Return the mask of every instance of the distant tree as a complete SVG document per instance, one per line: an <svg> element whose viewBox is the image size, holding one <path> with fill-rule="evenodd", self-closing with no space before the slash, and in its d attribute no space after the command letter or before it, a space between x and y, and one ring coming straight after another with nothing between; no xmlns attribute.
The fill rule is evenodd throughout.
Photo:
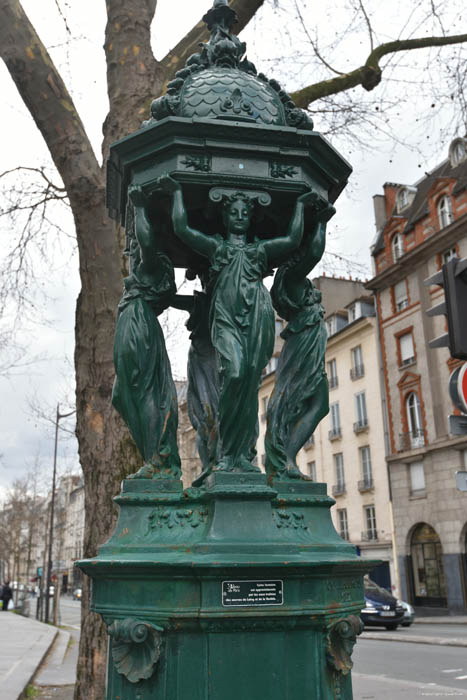
<svg viewBox="0 0 467 700"><path fill-rule="evenodd" d="M62 182L48 177L42 192L55 203L68 202L73 216L78 251L81 286L76 313L76 347L75 351L77 430L80 458L85 478L86 518L84 552L87 557L95 556L98 547L108 536L113 526L114 512L111 497L117 492L120 481L138 466L133 444L117 413L112 409L110 399L114 375L111 338L113 333L117 303L121 294L124 265L122 259L123 235L117 224L108 218L105 206L105 163L111 143L139 127L148 114L151 100L163 92L166 84L207 36L204 24L200 22L161 60L155 60L151 47L151 29L158 0L108 0L104 48L107 63L108 113L103 125L102 162L98 161L68 88L18 0L0 0L0 53L34 121L45 141ZM410 24L409 37L377 42L370 15L361 0L348 0L351 14L340 15L338 4L330 21L339 41L344 39L360 21L365 23L370 45L368 56L362 65L346 70L331 65L339 45L328 46L333 58L325 58L317 33L308 29L304 13L305 5L289 0L232 0L231 5L239 15L238 31L242 30L264 3L278 11L291 13L295 23L292 33L308 33L309 65L301 65L304 86L292 95L299 105L320 113L324 125L327 118L331 130L359 119L372 125L370 108L361 106L363 91L347 92L360 85L366 91L374 91L386 72L392 71L391 62L394 56L413 54L415 49L430 47L435 50L467 41L467 35L447 35L434 2L427 3L426 23L420 26L421 37ZM89 585L83 591L83 609L76 700L100 700L104 697L106 638L104 623L89 611ZM420 11L424 3L410 0L405 15ZM29 242L27 234L16 252L20 261ZM400 33L403 37L408 24L401 18ZM43 196L34 212L43 212ZM318 82L310 82L310 75L320 75Z"/></svg>

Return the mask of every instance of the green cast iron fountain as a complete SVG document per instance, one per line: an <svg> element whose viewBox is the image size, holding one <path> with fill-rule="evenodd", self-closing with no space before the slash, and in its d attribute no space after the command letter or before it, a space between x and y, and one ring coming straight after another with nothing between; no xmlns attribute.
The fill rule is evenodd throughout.
<svg viewBox="0 0 467 700"><path fill-rule="evenodd" d="M339 538L332 524L325 484L311 482L297 467L296 455L329 409L324 357L326 340L320 294L307 278L324 253L326 223L334 212L333 204L347 182L352 168L313 127L313 123L278 84L257 71L245 57L245 45L232 32L237 17L225 0L217 0L204 18L212 37L167 86L167 94L152 103L150 118L139 131L112 145L108 168L108 212L125 226L130 267L119 308L115 339L116 378L112 401L127 423L145 464L125 481L116 501L121 508L115 532L96 557L76 564L93 579L92 609L104 618L110 635L107 700L252 700L256 698L307 700L351 699L351 652L361 628L359 614L363 601L362 575L372 564L360 560L353 546ZM191 487L183 490L177 442L177 397L158 315L170 306L188 310L191 342L188 364L188 410L204 471ZM258 431L258 388L274 344L274 308L288 323L267 415L266 474L256 466L255 447ZM192 296L176 294L174 267L185 268L190 279L199 278L202 289ZM276 268L271 294L262 280Z"/></svg>

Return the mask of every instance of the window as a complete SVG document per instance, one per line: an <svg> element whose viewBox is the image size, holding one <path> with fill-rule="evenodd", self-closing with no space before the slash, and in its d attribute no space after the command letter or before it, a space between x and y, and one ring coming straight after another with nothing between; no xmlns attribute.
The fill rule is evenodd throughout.
<svg viewBox="0 0 467 700"><path fill-rule="evenodd" d="M334 315L332 318L327 320L326 322L327 336L328 334L328 338L336 332L336 318Z"/></svg>
<svg viewBox="0 0 467 700"><path fill-rule="evenodd" d="M329 435L330 439L337 438L335 437L340 437L341 431L340 416L339 403L337 402L330 405L331 430Z"/></svg>
<svg viewBox="0 0 467 700"><path fill-rule="evenodd" d="M334 455L334 464L335 468L336 484L342 493L345 489L345 476L344 471L343 454L339 453Z"/></svg>
<svg viewBox="0 0 467 700"><path fill-rule="evenodd" d="M356 419L356 423L354 426L355 430L366 427L368 423L365 392L360 392L355 395Z"/></svg>
<svg viewBox="0 0 467 700"><path fill-rule="evenodd" d="M457 251L455 247L450 249L442 254L442 263L445 264L450 260L455 257L457 256Z"/></svg>
<svg viewBox="0 0 467 700"><path fill-rule="evenodd" d="M265 369L265 374L267 375L275 371L277 367L279 358L275 356L272 356Z"/></svg>
<svg viewBox="0 0 467 700"><path fill-rule="evenodd" d="M312 461L308 463L308 472L310 477L314 482L317 480L316 475L316 461Z"/></svg>
<svg viewBox="0 0 467 700"><path fill-rule="evenodd" d="M410 446L412 448L420 447L424 445L424 432L422 426L422 420L420 402L418 395L414 392L411 392L406 399L406 413L409 432Z"/></svg>
<svg viewBox="0 0 467 700"><path fill-rule="evenodd" d="M410 488L412 493L421 491L425 490L425 483L424 466L423 461L419 461L409 464Z"/></svg>
<svg viewBox="0 0 467 700"><path fill-rule="evenodd" d="M466 147L464 139L460 138L455 140L451 143L450 150L450 155L451 165L454 167L458 165L465 159L467 154Z"/></svg>
<svg viewBox="0 0 467 700"><path fill-rule="evenodd" d="M402 280L394 286L394 297L395 311L399 312L408 307L409 304L408 297L406 280Z"/></svg>
<svg viewBox="0 0 467 700"><path fill-rule="evenodd" d="M405 188L403 188L398 191L397 198L397 203L398 211L402 210L403 209L408 205L409 201L408 190Z"/></svg>
<svg viewBox="0 0 467 700"><path fill-rule="evenodd" d="M440 228L443 228L449 225L453 220L452 204L449 196L443 196L438 203L438 216L439 220Z"/></svg>
<svg viewBox="0 0 467 700"><path fill-rule="evenodd" d="M361 302L357 302L355 303L349 307L348 312L348 323L351 323L361 317L362 313L361 312Z"/></svg>
<svg viewBox="0 0 467 700"><path fill-rule="evenodd" d="M329 388L334 388L338 386L337 367L335 359L331 359L327 364L328 370L327 375L328 373Z"/></svg>
<svg viewBox="0 0 467 700"><path fill-rule="evenodd" d="M364 370L361 345L351 349L351 361L352 365L350 373L352 380L362 377L364 374Z"/></svg>
<svg viewBox="0 0 467 700"><path fill-rule="evenodd" d="M349 538L348 526L347 509L337 509L338 526L340 535L343 539L348 540Z"/></svg>
<svg viewBox="0 0 467 700"><path fill-rule="evenodd" d="M372 486L372 470L370 448L369 446L364 446L360 448L359 447L362 478L365 486Z"/></svg>
<svg viewBox="0 0 467 700"><path fill-rule="evenodd" d="M268 405L269 400L269 396L266 396L262 398L262 412L261 417L262 423L266 421Z"/></svg>
<svg viewBox="0 0 467 700"><path fill-rule="evenodd" d="M402 335L398 337L400 356L400 362L401 366L405 366L411 364L415 361L415 353L414 349L413 336L411 331Z"/></svg>
<svg viewBox="0 0 467 700"><path fill-rule="evenodd" d="M375 511L375 505L369 505L364 508L365 513L366 535L364 539L371 540L377 540L377 533Z"/></svg>
<svg viewBox="0 0 467 700"><path fill-rule="evenodd" d="M396 262L401 258L404 253L403 246L402 235L398 233L393 236L392 242L392 247L393 261Z"/></svg>

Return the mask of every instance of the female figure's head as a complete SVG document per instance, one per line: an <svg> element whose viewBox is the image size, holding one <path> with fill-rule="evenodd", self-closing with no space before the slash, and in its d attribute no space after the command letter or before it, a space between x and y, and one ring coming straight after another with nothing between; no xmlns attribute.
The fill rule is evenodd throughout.
<svg viewBox="0 0 467 700"><path fill-rule="evenodd" d="M236 193L224 199L223 214L223 221L227 231L227 235L246 236L249 229L253 212L253 204L249 197L241 193Z"/></svg>

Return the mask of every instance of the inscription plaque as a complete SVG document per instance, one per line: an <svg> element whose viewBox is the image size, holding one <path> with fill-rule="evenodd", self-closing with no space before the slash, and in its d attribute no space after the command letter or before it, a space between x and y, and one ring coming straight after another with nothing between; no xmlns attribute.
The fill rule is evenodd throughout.
<svg viewBox="0 0 467 700"><path fill-rule="evenodd" d="M274 606L283 604L283 580L252 580L250 581L222 581L222 605L225 606Z"/></svg>

